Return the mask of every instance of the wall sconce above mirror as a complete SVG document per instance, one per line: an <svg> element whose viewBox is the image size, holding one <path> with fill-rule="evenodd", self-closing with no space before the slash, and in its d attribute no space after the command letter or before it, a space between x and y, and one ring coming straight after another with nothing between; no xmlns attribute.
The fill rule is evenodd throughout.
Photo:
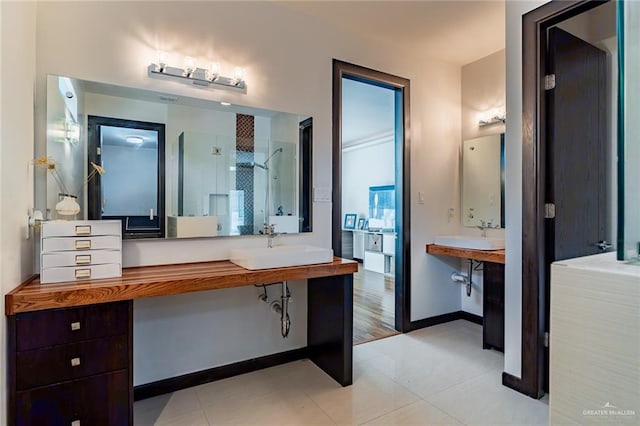
<svg viewBox="0 0 640 426"><path fill-rule="evenodd" d="M463 141L462 154L462 207L462 226L471 227L504 228L504 166L505 162L504 151L504 134L496 134Z"/></svg>
<svg viewBox="0 0 640 426"><path fill-rule="evenodd" d="M47 156L55 161L60 179L72 192L81 209L76 219L118 218L123 222L123 238L186 238L261 234L265 224L274 224L278 233L310 232L312 228L311 176L313 119L309 116L226 104L207 100L50 75L47 81ZM68 108L58 87L61 77L72 83L77 99L78 143L58 143L65 138L64 126ZM54 177L41 175L35 183L46 189L46 207L48 220L58 218L55 212L61 190ZM105 172L87 178L95 169L95 164ZM158 139L148 137L151 131Z"/></svg>
<svg viewBox="0 0 640 426"><path fill-rule="evenodd" d="M148 70L149 76L161 78L177 79L192 84L205 87L214 86L246 90L245 73L243 68L239 67L234 68L233 77L221 75L221 65L217 62L210 62L207 68L197 67L196 60L192 57L188 56L184 58L184 67L179 67L168 65L168 53L161 51L158 54L157 62L149 65Z"/></svg>
<svg viewBox="0 0 640 426"><path fill-rule="evenodd" d="M489 126L495 124L506 124L506 111L498 109L494 109L480 114L479 115L478 127L482 127Z"/></svg>

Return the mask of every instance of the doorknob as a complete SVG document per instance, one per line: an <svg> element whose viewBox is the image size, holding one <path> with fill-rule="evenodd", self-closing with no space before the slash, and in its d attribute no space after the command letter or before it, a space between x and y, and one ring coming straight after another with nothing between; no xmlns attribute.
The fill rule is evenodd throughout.
<svg viewBox="0 0 640 426"><path fill-rule="evenodd" d="M605 239L594 244L597 247L603 252L613 247L613 245L608 243Z"/></svg>

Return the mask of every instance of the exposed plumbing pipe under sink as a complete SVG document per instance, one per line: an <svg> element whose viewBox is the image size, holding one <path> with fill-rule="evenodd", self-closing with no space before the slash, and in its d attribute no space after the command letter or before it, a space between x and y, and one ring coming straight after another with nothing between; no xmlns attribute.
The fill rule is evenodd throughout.
<svg viewBox="0 0 640 426"><path fill-rule="evenodd" d="M268 303L272 311L280 315L281 329L281 334L283 338L287 338L290 330L291 323L288 311L288 306L291 300L291 295L288 288L287 281L282 281L281 284L282 291L280 300L269 301L266 289L266 285L262 286L264 291L259 297L261 301ZM266 284L269 285L273 284Z"/></svg>

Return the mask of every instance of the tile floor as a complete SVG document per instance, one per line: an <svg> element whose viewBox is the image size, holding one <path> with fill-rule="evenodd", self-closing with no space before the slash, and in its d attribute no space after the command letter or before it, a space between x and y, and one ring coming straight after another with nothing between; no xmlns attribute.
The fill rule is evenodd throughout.
<svg viewBox="0 0 640 426"><path fill-rule="evenodd" d="M330 425L339 424L398 425L547 425L548 407L546 400L537 401L500 385L504 358L501 353L482 349L482 328L478 325L461 320L354 346L354 384L344 389L307 359L199 386L134 403L135 425L172 425L189 426L237 424L252 425Z"/></svg>

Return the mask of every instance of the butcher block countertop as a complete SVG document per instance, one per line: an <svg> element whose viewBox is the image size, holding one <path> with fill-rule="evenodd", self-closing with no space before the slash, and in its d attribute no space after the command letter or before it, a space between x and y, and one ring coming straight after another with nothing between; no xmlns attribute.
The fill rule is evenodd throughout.
<svg viewBox="0 0 640 426"><path fill-rule="evenodd" d="M358 266L357 262L334 257L333 262L329 263L257 270L247 270L228 261L219 261L124 268L122 277L50 284L41 284L36 276L20 285L5 295L5 315L56 308L61 308L157 296L161 296L279 282L286 280L299 280L357 273Z"/></svg>
<svg viewBox="0 0 640 426"><path fill-rule="evenodd" d="M505 249L497 250L482 250L461 248L432 244L426 244L426 252L430 254L443 255L467 259L471 259L479 261L483 261L495 263L505 264Z"/></svg>

